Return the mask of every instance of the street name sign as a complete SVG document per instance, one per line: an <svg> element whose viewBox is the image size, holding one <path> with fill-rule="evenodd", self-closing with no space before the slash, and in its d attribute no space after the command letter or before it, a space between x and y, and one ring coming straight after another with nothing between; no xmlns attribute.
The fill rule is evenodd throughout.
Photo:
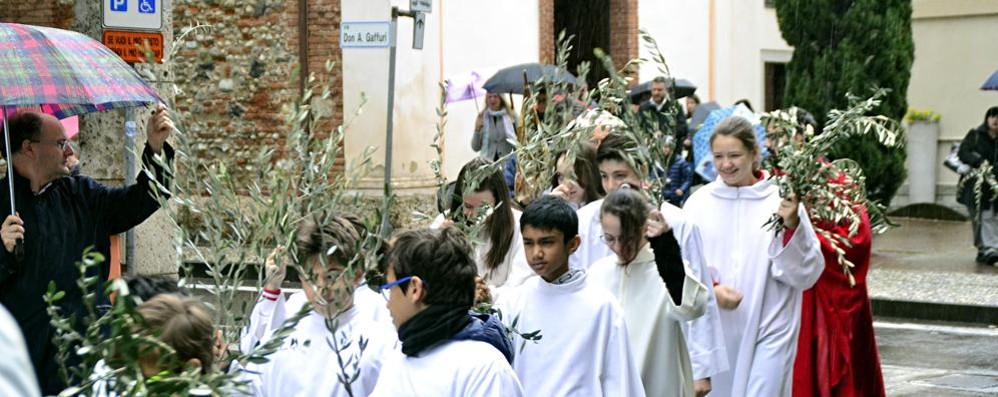
<svg viewBox="0 0 998 397"><path fill-rule="evenodd" d="M162 13L165 0L102 0L103 6L102 20L104 28L117 29L152 31L160 31L162 27Z"/></svg>
<svg viewBox="0 0 998 397"><path fill-rule="evenodd" d="M432 0L410 0L410 11L414 12L431 13L432 5Z"/></svg>
<svg viewBox="0 0 998 397"><path fill-rule="evenodd" d="M340 48L385 48L391 46L391 24L387 21L367 21L363 22L341 22Z"/></svg>

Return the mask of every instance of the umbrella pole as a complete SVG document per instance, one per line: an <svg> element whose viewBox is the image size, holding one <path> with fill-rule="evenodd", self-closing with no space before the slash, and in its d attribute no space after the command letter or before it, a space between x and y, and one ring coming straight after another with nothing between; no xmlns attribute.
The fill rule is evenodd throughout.
<svg viewBox="0 0 998 397"><path fill-rule="evenodd" d="M14 173L11 155L9 131L8 126L8 118L7 107L3 105L3 117L5 156L7 167L7 177L9 185L10 213L12 215L16 214L14 195L14 181L13 183Z"/></svg>

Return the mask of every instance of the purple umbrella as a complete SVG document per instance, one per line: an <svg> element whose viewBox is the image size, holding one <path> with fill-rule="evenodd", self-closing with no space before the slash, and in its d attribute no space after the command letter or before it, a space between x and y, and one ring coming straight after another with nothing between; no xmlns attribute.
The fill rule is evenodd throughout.
<svg viewBox="0 0 998 397"><path fill-rule="evenodd" d="M473 71L453 76L446 80L446 94L445 103L451 103L471 99L475 99L477 109L477 98L486 95L486 90L482 87L484 82L479 73Z"/></svg>

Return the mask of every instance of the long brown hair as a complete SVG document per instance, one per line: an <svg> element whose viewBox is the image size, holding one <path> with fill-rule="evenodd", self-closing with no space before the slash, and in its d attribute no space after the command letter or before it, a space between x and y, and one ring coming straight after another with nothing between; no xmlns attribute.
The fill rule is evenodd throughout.
<svg viewBox="0 0 998 397"><path fill-rule="evenodd" d="M462 208L465 189L471 188L470 193L489 191L495 200L496 205L492 213L486 220L484 226L489 234L490 248L486 255L485 262L487 269L495 269L501 265L512 243L515 227L514 223L513 210L514 201L510 195L509 189L499 169L497 168L479 181L476 186L471 186L470 173L492 165L487 160L476 158L464 165L459 173L451 200L450 210L452 215L457 214Z"/></svg>
<svg viewBox="0 0 998 397"><path fill-rule="evenodd" d="M579 143L575 155L575 160L573 165L576 181L584 191L584 195L583 199L585 204L601 199L605 196L605 192L603 188L597 161L597 153L595 147L588 143ZM556 173L553 178L552 183L552 189L556 188L559 184L559 175ZM556 161L554 166L557 166L557 161L564 157L567 152L558 152L555 157Z"/></svg>
<svg viewBox="0 0 998 397"><path fill-rule="evenodd" d="M621 235L617 237L623 246L627 248L627 252L636 256L638 251L641 247L645 224L649 216L650 211L647 202L640 192L634 189L623 188L616 191L607 196L601 205L601 218L607 214L615 216L620 220Z"/></svg>

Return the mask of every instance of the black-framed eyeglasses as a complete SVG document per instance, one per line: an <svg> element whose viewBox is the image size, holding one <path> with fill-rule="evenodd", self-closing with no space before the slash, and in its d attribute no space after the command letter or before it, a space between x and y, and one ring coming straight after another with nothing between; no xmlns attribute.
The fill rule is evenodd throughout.
<svg viewBox="0 0 998 397"><path fill-rule="evenodd" d="M49 143L53 144L61 150L64 151L71 146L71 142L69 139L49 140L41 140L29 139L29 141L36 143Z"/></svg>

